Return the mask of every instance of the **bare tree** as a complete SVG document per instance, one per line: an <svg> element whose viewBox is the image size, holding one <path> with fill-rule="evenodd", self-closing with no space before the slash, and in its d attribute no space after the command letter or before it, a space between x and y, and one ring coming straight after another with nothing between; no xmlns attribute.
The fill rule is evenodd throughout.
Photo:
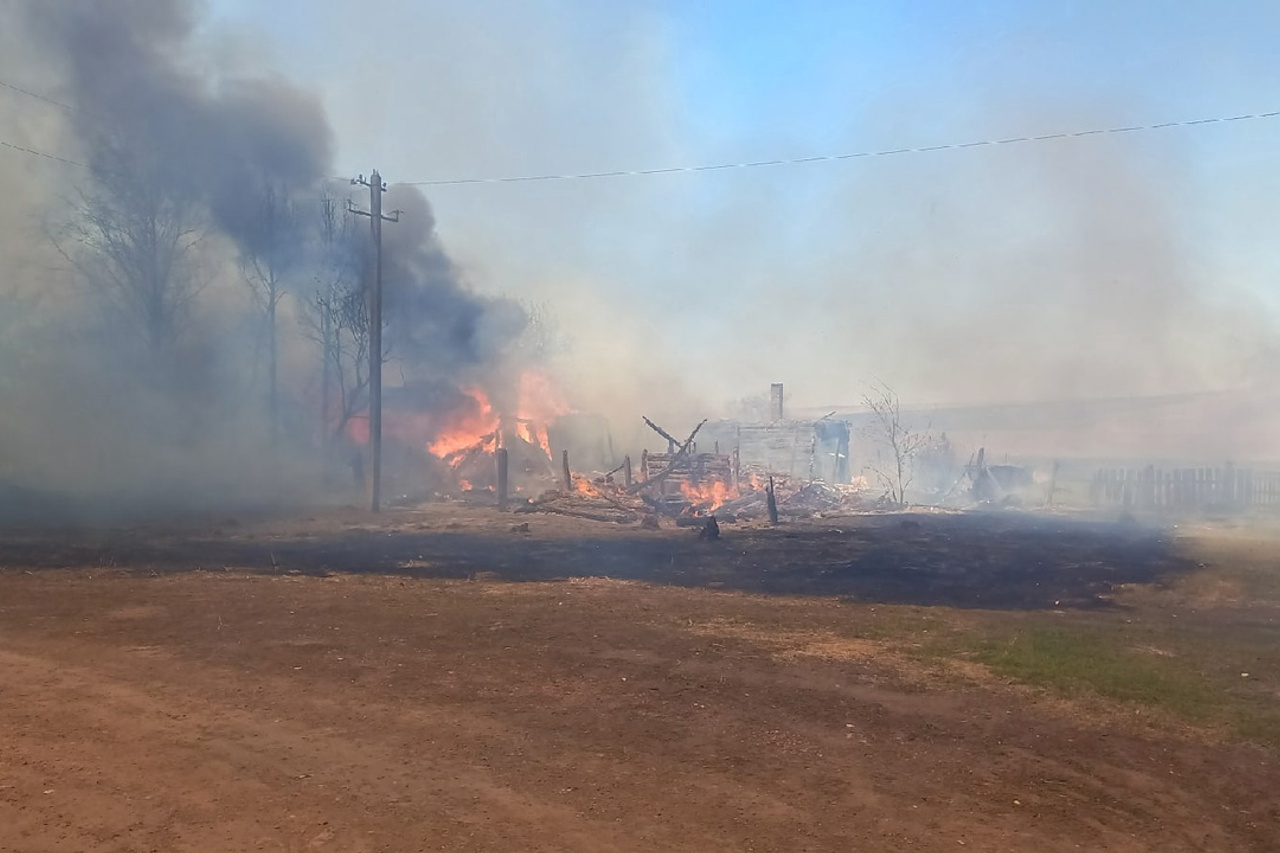
<svg viewBox="0 0 1280 853"><path fill-rule="evenodd" d="M241 271L252 292L263 322L266 336L268 364L268 408L272 441L276 440L279 421L278 380L278 343L277 310L287 291L291 276L302 257L302 237L300 225L293 200L283 188L269 183L262 186L253 202L245 227L240 258Z"/></svg>
<svg viewBox="0 0 1280 853"><path fill-rule="evenodd" d="M330 295L321 306L328 318L330 341L328 358L334 387L338 394L338 417L332 426L332 436L340 435L354 416L369 406L370 317L366 298L360 290L349 290Z"/></svg>
<svg viewBox="0 0 1280 853"><path fill-rule="evenodd" d="M122 328L132 330L145 344L152 359L157 361L170 355L202 285L196 266L196 253L202 237L202 213L195 194L182 184L167 179L148 165L148 161L135 149L121 145L105 148L92 167L93 183L80 191L73 217L54 238L55 247L81 274Z"/></svg>
<svg viewBox="0 0 1280 853"><path fill-rule="evenodd" d="M903 420L899 397L887 384L878 383L863 395L863 402L872 414L871 423L864 431L868 438L878 445L876 463L868 467L884 487L891 502L899 507L905 505L907 488L911 485L913 474L913 459L930 444L932 439L928 431L915 431Z"/></svg>
<svg viewBox="0 0 1280 853"><path fill-rule="evenodd" d="M568 352L572 346L568 337L563 331L548 302L519 301L526 315L526 323L517 343L517 347L523 359L532 362L545 362L554 357Z"/></svg>
<svg viewBox="0 0 1280 853"><path fill-rule="evenodd" d="M320 199L315 245L314 290L306 304L303 320L311 336L320 346L322 374L321 382L323 433L326 455L332 439L342 434L350 420L368 404L370 328L368 307L362 280L363 258L354 220L332 195L324 194Z"/></svg>

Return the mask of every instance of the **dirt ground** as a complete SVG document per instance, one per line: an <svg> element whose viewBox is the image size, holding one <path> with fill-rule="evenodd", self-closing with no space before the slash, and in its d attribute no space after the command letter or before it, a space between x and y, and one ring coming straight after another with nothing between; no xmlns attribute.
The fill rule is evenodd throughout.
<svg viewBox="0 0 1280 853"><path fill-rule="evenodd" d="M1162 532L1121 523L1016 515L919 515L829 519L779 528L726 526L719 542L699 542L689 530L647 530L439 504L370 518L354 513L105 530L0 530L0 851L838 851L867 850L1098 851L1272 851L1280 849L1280 766L1274 749L1057 701L970 669L933 670L875 640L989 612L1108 611L1130 584L1160 588L1197 569Z"/></svg>

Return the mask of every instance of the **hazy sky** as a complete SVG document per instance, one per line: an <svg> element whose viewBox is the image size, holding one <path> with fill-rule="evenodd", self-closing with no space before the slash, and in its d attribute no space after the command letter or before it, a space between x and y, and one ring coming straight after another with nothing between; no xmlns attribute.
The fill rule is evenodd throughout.
<svg viewBox="0 0 1280 853"><path fill-rule="evenodd" d="M1280 82L1280 61L1274 49L1280 6L1263 0L1170 3L1111 0L1044 2L806 2L784 3L678 0L670 2L389 2L374 8L324 0L212 0L211 12L273 48L280 67L325 91L334 107L349 107L339 93L343 81L381 71L375 105L404 99L409 119L416 118L413 100L436 100L429 88L508 90L547 110L547 121L563 119L566 106L582 109L568 118L585 122L616 109L620 92L613 74L644 71L646 79L629 81L659 100L672 139L691 155L724 152L766 156L778 150L768 143L782 137L819 153L905 141L878 133L859 113L901 95L932 116L915 124L948 142L957 117L1007 99L1094 101L1140 123L1272 109L1266 98ZM421 161L390 164L421 177L471 176L426 153ZM659 150L653 163L609 160L633 152L601 150L598 161L623 166L665 165ZM375 155L396 156L394 141L386 151L343 150L353 167ZM506 162L494 161L486 174L506 174L521 161L514 151ZM574 87L549 88L544 83L554 75L579 76ZM439 53L443 46L451 63L449 79L438 79ZM1214 141L1248 154L1247 138ZM396 137L395 116L382 113L384 135ZM1013 117L990 130L997 134L1020 129ZM582 161L545 162L548 171L574 168ZM441 122L468 124L474 116L440 115ZM489 64L499 53L526 65ZM376 46L361 45L362 29L379 40Z"/></svg>
<svg viewBox="0 0 1280 853"><path fill-rule="evenodd" d="M1271 374L1279 272L1280 118L1061 141L755 169L595 180L428 188L445 242L479 288L548 302L574 338L582 386L724 401L787 380L798 403L850 402L866 380L879 376L922 402L1108 396L1247 386ZM204 36L214 55L291 78L321 95L336 131L338 175L378 169L391 182L693 165L902 148L1280 110L1280 3L1218 2L846 2L473 2L305 0L211 0Z"/></svg>

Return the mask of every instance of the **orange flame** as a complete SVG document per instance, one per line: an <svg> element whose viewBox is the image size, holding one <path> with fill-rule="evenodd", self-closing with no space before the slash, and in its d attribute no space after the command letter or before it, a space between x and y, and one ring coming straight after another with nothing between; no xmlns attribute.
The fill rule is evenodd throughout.
<svg viewBox="0 0 1280 853"><path fill-rule="evenodd" d="M715 481L698 486L686 482L681 484L682 495L692 504L708 511L714 511L730 500L739 497L736 491L727 484L721 481Z"/></svg>
<svg viewBox="0 0 1280 853"><path fill-rule="evenodd" d="M588 496L597 496L602 495L600 491L591 481L584 477L576 477L574 482L576 493Z"/></svg>
<svg viewBox="0 0 1280 853"><path fill-rule="evenodd" d="M530 444L540 447L550 459L551 449L546 427L560 417L570 412L571 408L549 375L541 370L530 369L523 372L520 378L518 390L517 417L519 421L516 428L517 435Z"/></svg>
<svg viewBox="0 0 1280 853"><path fill-rule="evenodd" d="M518 410L512 419L507 412L500 416L486 392L478 387L466 389L464 402L446 415L441 424L439 416L398 414L396 423L403 422L404 431L427 435L426 440L420 437L416 440L425 443L430 454L456 467L461 466L468 457L466 451L482 448L497 437L498 430L505 425L513 427L515 435L530 445L538 447L550 458L552 453L546 426L571 409L548 375L538 370L529 369L521 375L518 386ZM356 424L351 430L354 434L360 425ZM367 424L364 437L367 441Z"/></svg>
<svg viewBox="0 0 1280 853"><path fill-rule="evenodd" d="M529 444L538 447L550 458L551 452L547 430L544 426L533 424L526 420L517 420L515 431L518 437Z"/></svg>
<svg viewBox="0 0 1280 853"><path fill-rule="evenodd" d="M478 388L472 388L465 392L472 400L474 405L454 414L449 425L438 433L436 437L428 446L428 451L438 458L443 459L478 445L498 428L498 418L486 394Z"/></svg>

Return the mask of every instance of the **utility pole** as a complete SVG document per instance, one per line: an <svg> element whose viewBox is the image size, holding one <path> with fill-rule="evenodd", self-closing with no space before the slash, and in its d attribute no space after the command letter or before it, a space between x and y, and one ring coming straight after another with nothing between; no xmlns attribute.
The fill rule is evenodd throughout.
<svg viewBox="0 0 1280 853"><path fill-rule="evenodd" d="M398 222L401 211L397 210L388 215L382 213L382 194L387 187L375 169L367 182L361 174L351 184L370 188L370 211L357 209L348 199L348 212L370 218L374 250L374 263L373 278L367 290L370 340L369 347L369 385L370 389L369 422L372 472L370 506L373 513L380 513L382 422L382 281L381 226L383 221Z"/></svg>

